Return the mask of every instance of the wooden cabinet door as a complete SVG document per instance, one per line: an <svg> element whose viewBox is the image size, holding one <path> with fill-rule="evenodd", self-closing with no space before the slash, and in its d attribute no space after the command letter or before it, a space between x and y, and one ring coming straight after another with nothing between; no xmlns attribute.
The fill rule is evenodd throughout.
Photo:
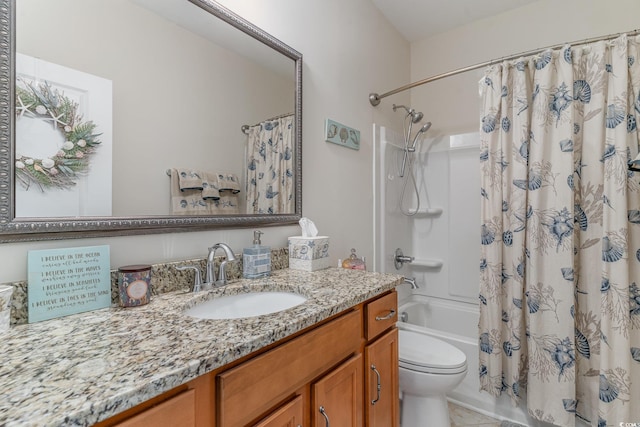
<svg viewBox="0 0 640 427"><path fill-rule="evenodd" d="M301 427L303 422L304 411L303 398L299 394L295 399L279 408L266 418L255 425L255 427Z"/></svg>
<svg viewBox="0 0 640 427"><path fill-rule="evenodd" d="M398 350L398 330L394 328L365 348L365 400L367 427L397 427L399 423L399 402L398 377L399 373Z"/></svg>
<svg viewBox="0 0 640 427"><path fill-rule="evenodd" d="M326 427L330 425L336 427L344 426L355 427L363 426L363 388L362 365L362 355L358 354L329 373L312 385L312 427Z"/></svg>

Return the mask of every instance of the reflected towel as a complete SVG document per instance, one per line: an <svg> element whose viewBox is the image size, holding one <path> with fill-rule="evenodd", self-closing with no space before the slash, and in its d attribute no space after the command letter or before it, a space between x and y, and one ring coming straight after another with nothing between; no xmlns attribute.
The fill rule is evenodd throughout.
<svg viewBox="0 0 640 427"><path fill-rule="evenodd" d="M180 171L177 169L171 169L170 187L171 205L171 211L173 215L208 215L213 211L212 204L202 199L202 192L200 189L190 190L182 190L180 186Z"/></svg>
<svg viewBox="0 0 640 427"><path fill-rule="evenodd" d="M219 200L220 196L218 182L218 174L209 172L203 172L202 175L203 175L202 186L203 186L202 193L202 198L205 200Z"/></svg>
<svg viewBox="0 0 640 427"><path fill-rule="evenodd" d="M214 201L212 205L212 213L215 215L239 214L239 200L237 194L229 194L227 195L221 195L219 200Z"/></svg>
<svg viewBox="0 0 640 427"><path fill-rule="evenodd" d="M218 173L218 191L230 191L234 194L240 193L240 186L239 181L236 175L232 173Z"/></svg>
<svg viewBox="0 0 640 427"><path fill-rule="evenodd" d="M179 183L179 187L181 191L198 190L203 190L203 179L201 175L201 172L189 169L178 169Z"/></svg>

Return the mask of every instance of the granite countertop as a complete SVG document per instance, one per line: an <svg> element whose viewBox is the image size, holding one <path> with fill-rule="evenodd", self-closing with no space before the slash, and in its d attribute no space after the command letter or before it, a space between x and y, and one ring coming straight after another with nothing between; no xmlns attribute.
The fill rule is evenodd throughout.
<svg viewBox="0 0 640 427"><path fill-rule="evenodd" d="M390 289L402 283L402 277L397 275L331 268L326 270L308 272L285 269L276 271L268 278L253 280L237 280L224 287L212 291L196 293L168 293L155 297L149 305L133 308L109 308L11 328L8 332L0 333L1 352L0 373L0 426L89 426L277 341ZM185 309L214 296L242 292L243 286L256 290L289 290L305 295L308 299L303 304L281 312L257 317L231 320L211 320L191 318L182 313Z"/></svg>

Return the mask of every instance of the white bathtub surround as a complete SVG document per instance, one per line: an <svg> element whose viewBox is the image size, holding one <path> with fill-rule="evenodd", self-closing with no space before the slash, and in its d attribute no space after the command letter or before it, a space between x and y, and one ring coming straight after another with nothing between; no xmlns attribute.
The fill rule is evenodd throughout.
<svg viewBox="0 0 640 427"><path fill-rule="evenodd" d="M613 425L640 420L640 390L637 386L640 375L640 187L637 174L628 170L628 162L638 154L640 91L640 38L623 36L611 41L564 48L490 68L480 83L483 99L481 126L481 256L479 372L482 389L496 396L506 393L516 404L526 395L527 410L534 418L561 426L573 426L577 419L589 419L592 425Z"/></svg>
<svg viewBox="0 0 640 427"><path fill-rule="evenodd" d="M524 404L514 407L506 396L498 398L480 391L478 353L478 327L479 315L478 298L479 270L478 266L480 231L478 226L480 214L480 194L474 183L479 181L479 133L448 136L438 135L434 137L435 143L429 143L429 154L421 154L421 168L417 168L423 200L428 200L429 205L443 210L439 215L406 217L397 210L398 181L394 176L396 152L401 152L401 135L386 128L375 126L376 174L376 187L375 270L398 273L415 278L420 289L411 291L409 284L397 287L399 301L412 301L418 304L408 311L416 314L410 316L410 323L428 327L430 334L455 346L466 353L469 372L461 384L448 395L449 399L462 406L503 421L515 422L529 426L541 427L546 425L529 417ZM443 263L440 268L427 268L414 263L406 264L399 271L394 268L393 254L399 246L406 255L422 259L440 259Z"/></svg>

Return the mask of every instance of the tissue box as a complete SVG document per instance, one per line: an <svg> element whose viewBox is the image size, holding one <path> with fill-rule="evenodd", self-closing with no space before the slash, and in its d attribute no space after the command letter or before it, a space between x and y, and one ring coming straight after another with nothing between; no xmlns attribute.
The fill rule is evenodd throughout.
<svg viewBox="0 0 640 427"><path fill-rule="evenodd" d="M314 271L324 269L330 267L329 250L329 237L325 236L308 237L298 236L288 238L289 258L289 268L297 270Z"/></svg>

